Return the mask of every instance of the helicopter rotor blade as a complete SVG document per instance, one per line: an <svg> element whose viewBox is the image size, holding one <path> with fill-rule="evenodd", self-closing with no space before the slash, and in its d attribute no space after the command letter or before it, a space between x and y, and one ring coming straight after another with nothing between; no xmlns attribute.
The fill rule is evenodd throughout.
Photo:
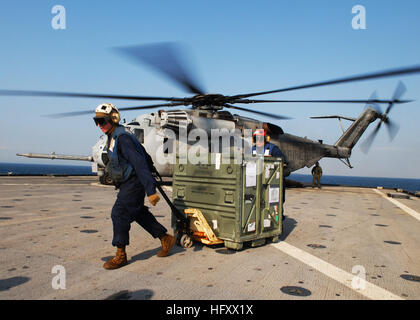
<svg viewBox="0 0 420 320"><path fill-rule="evenodd" d="M170 107L179 106L184 105L182 106L186 106L189 104L181 103L169 103L167 104L159 104L143 106L127 107L119 108L120 111L128 111L135 110L150 109L160 107Z"/></svg>
<svg viewBox="0 0 420 320"><path fill-rule="evenodd" d="M364 154L368 153L369 150L382 124L382 120L376 127L374 130L362 144L361 147L362 152L366 153Z"/></svg>
<svg viewBox="0 0 420 320"><path fill-rule="evenodd" d="M395 137L397 134L399 130L399 125L398 125L393 121L392 121L389 119L383 122L386 124L388 130L390 141L392 141Z"/></svg>
<svg viewBox="0 0 420 320"><path fill-rule="evenodd" d="M238 99L231 102L232 103L242 103L246 104L259 103L356 103L369 103L384 104L388 104L392 102L399 104L412 102L415 100L389 100L375 99L363 100L359 99L359 100L355 99L351 100L352 99L344 100L262 100Z"/></svg>
<svg viewBox="0 0 420 320"><path fill-rule="evenodd" d="M147 109L151 109L161 107L170 107L184 105L184 103L170 103L166 104L156 104L154 105L142 106L126 107L118 108L119 111L141 110ZM70 117L89 114L93 114L95 112L91 110L87 111L80 111L72 112L62 113L47 115L47 117L53 118L57 118Z"/></svg>
<svg viewBox="0 0 420 320"><path fill-rule="evenodd" d="M280 89L268 91L259 92L244 94L239 94L231 97L233 98L240 99L251 97L255 96L296 90L310 88L332 85L337 84L376 79L391 77L396 76L409 74L420 73L420 65L416 65L418 66L413 66L404 68L394 69L383 71L360 75L353 76L342 78L319 82L296 86Z"/></svg>
<svg viewBox="0 0 420 320"><path fill-rule="evenodd" d="M182 58L186 56L184 52L181 53L181 49L180 46L174 43L158 43L156 44L142 45L126 47L121 47L115 48L118 52L128 56L133 61L137 63L140 62L145 64L162 73L184 89L195 94L205 94L198 82L193 78L188 70L186 62Z"/></svg>
<svg viewBox="0 0 420 320"><path fill-rule="evenodd" d="M229 108L243 111L252 113L269 117L280 120L283 120L292 119L292 118L284 116L282 116L270 113L259 111L249 109L236 106L228 105L230 104L224 104L225 107Z"/></svg>
<svg viewBox="0 0 420 320"><path fill-rule="evenodd" d="M402 81L399 81L399 82L394 93L392 100L386 110L384 115L387 116L390 111L395 103L403 96L406 91L406 88Z"/></svg>
<svg viewBox="0 0 420 320"><path fill-rule="evenodd" d="M378 103L377 104L378 98L377 100L377 95L376 91L374 91L366 102L364 110L365 109L369 108L369 107L374 109L377 113L381 115L382 113L382 111ZM389 101L386 103L390 103Z"/></svg>
<svg viewBox="0 0 420 320"><path fill-rule="evenodd" d="M116 99L127 100L160 101L173 101L178 102L185 101L185 98L165 97L137 96L118 95L100 94L81 93L65 92L40 91L18 90L0 90L0 96L33 96L56 97L60 97L83 98L95 98Z"/></svg>
<svg viewBox="0 0 420 320"><path fill-rule="evenodd" d="M399 126L389 119L388 115L391 110L395 104L395 101L397 101L403 96L406 91L406 87L403 83L400 80L394 92L392 100L389 104L385 112L382 116L382 120L380 121L384 122L387 127L390 139L391 142L395 137L399 129Z"/></svg>

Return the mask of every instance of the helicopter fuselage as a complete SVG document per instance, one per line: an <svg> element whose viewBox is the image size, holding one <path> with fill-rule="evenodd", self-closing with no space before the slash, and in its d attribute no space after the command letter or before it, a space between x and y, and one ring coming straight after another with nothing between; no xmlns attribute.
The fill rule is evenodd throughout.
<svg viewBox="0 0 420 320"><path fill-rule="evenodd" d="M218 140L226 134L231 138L240 138L242 150L247 151L245 144L252 144L251 134L257 129L264 128L270 137L270 142L278 146L286 158L287 165L284 169L285 176L304 167L311 167L322 158L327 157L347 160L347 165L351 168L349 161L352 149L370 124L382 116L375 110L369 107L356 119L347 118L353 122L347 130L343 130L343 134L334 145L324 144L322 140L316 141L286 133L277 125L238 115L211 106L207 108L203 107L187 109L165 111L161 110L151 113L139 115L130 122L124 124L126 130L134 134L143 145L152 158L155 166L161 176L172 176L177 154L188 153L189 148L198 144L208 152L213 152L214 143L219 147ZM103 134L98 141L92 148L92 157L77 157L72 160L93 161L93 171L98 172L101 182L106 182L106 163L108 159L106 148L107 136ZM71 156L31 154L22 154L28 157L32 157L69 160ZM234 139L228 142L230 146Z"/></svg>
<svg viewBox="0 0 420 320"><path fill-rule="evenodd" d="M165 111L159 111L138 116L125 126L139 139L151 156L158 171L164 176L172 176L176 152L180 151L181 135L182 131L188 135L185 139L188 146L197 143L197 136L194 130L198 129L210 136L219 130L227 130L243 137L246 130L252 133L259 128L263 128L267 131L271 138L270 142L276 144L282 151L286 158L287 164L285 171L286 176L292 172L305 167L310 167L323 157L346 159L350 157L352 148L371 122L375 121L378 116L375 110L368 108L344 133L334 146L325 144L321 141L315 141L286 133L278 126L271 123L259 121L254 119L232 114L226 111L218 111L213 107L207 110L203 108Z"/></svg>

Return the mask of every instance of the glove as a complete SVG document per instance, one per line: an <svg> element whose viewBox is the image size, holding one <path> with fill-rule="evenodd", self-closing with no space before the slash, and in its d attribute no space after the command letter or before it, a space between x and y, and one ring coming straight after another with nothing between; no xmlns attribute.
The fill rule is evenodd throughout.
<svg viewBox="0 0 420 320"><path fill-rule="evenodd" d="M154 194L150 196L148 196L149 201L154 207L160 200L160 198L156 192L155 194Z"/></svg>

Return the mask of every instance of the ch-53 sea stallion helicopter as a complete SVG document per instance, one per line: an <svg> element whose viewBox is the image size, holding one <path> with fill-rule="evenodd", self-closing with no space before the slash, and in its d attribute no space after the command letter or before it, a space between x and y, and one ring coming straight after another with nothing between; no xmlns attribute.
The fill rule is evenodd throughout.
<svg viewBox="0 0 420 320"><path fill-rule="evenodd" d="M177 45L170 43L157 44L118 48L117 50L130 58L136 63L141 62L160 72L194 96L181 98L171 97L133 96L121 95L19 90L0 90L0 95L25 96L73 97L80 98L100 98L110 100L163 101L157 104L119 108L119 111L171 108L167 110L161 110L147 114L140 115L124 125L129 131L133 132L151 155L156 167L161 176L171 176L173 172L173 162L164 157L157 158L161 154L168 155L176 152L180 132L189 132L198 128L210 133L211 129L228 129L243 133L247 128L252 132L259 128L264 128L271 138L271 142L279 146L287 159L287 166L284 171L285 175L304 167L310 167L323 157L338 158L351 168L349 160L352 149L370 124L379 118L379 123L362 145L362 151L367 152L380 127L384 124L388 127L391 139L395 136L399 127L389 119L388 115L394 105L410 102L413 100L400 100L406 89L400 81L391 100L379 100L374 93L368 100L266 100L248 99L252 97L316 87L419 73L420 66L415 66L341 78L268 91L231 95L206 93L189 72ZM364 111L357 119L343 116L327 116L311 118L335 118L348 120L353 122L344 132L334 145L323 144L322 140L316 141L286 133L276 124L260 121L228 112L224 108L242 111L264 116L279 120L291 118L254 109L240 107L236 104L256 104L259 103L350 103L367 104ZM106 149L106 136L102 136L94 146L92 156L71 156L51 154L17 154L29 157L57 159L92 161L102 183L108 184L106 169L107 156ZM54 114L53 117L63 117L93 114L93 110ZM378 104L387 104L387 109L383 114ZM192 107L176 110L171 109L179 106L190 106ZM172 130L176 134L168 137L168 130Z"/></svg>

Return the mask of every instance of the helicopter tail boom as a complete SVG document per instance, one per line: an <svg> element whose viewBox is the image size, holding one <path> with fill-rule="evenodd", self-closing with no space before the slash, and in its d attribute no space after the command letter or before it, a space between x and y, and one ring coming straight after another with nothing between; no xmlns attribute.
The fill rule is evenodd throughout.
<svg viewBox="0 0 420 320"><path fill-rule="evenodd" d="M334 146L337 147L349 148L351 150L359 140L362 135L366 130L371 123L375 121L378 117L377 111L371 108L367 108L350 126L337 141Z"/></svg>

